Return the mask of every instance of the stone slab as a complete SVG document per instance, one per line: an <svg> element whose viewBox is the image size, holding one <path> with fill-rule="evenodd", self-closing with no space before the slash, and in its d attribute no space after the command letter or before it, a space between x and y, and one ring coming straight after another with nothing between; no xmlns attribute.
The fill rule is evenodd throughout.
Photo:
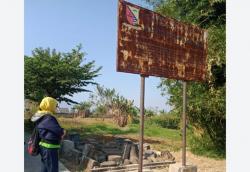
<svg viewBox="0 0 250 172"><path fill-rule="evenodd" d="M84 156L83 156L80 163L80 168L83 169L84 172L90 172L93 167L95 166L99 166L100 164L96 161L88 157Z"/></svg>
<svg viewBox="0 0 250 172"><path fill-rule="evenodd" d="M108 161L115 161L117 162L121 161L121 156L119 155L108 155Z"/></svg>
<svg viewBox="0 0 250 172"><path fill-rule="evenodd" d="M61 148L63 153L67 154L67 153L72 151L73 148L74 150L74 142L73 142L69 140L63 140L62 143L62 147Z"/></svg>
<svg viewBox="0 0 250 172"><path fill-rule="evenodd" d="M101 163L100 166L103 167L110 167L115 166L118 164L114 161L105 161Z"/></svg>

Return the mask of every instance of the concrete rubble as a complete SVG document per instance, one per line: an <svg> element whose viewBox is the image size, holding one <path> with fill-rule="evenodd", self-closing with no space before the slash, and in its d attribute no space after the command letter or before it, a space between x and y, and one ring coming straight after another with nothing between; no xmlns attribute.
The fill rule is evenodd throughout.
<svg viewBox="0 0 250 172"><path fill-rule="evenodd" d="M113 171L119 170L122 171L127 170L131 168L130 170L138 168L139 158L139 144L132 141L128 139L119 137L115 138L110 141L106 141L99 139L92 138L90 139L80 139L80 137L76 132L71 135L69 133L68 140L63 140L60 151L60 157L68 161L75 167L80 171L90 172L91 171ZM146 143L145 142L144 147L143 164L147 167L159 167L163 168L174 162L174 158L169 151L160 152L151 148L150 144Z"/></svg>

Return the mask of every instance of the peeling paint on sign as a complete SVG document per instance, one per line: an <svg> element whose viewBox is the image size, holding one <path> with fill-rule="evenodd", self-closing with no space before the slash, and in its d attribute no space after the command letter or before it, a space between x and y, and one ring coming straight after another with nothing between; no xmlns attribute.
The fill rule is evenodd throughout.
<svg viewBox="0 0 250 172"><path fill-rule="evenodd" d="M193 80L204 81L206 72L207 41L207 32L193 25L186 24L140 7L122 0L119 0L118 9L119 13L118 20L118 36L117 59L117 71L153 76L184 80Z"/></svg>

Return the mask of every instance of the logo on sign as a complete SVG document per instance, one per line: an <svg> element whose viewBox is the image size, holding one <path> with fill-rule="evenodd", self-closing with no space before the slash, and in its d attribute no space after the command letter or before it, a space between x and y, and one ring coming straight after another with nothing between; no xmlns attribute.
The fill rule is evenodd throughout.
<svg viewBox="0 0 250 172"><path fill-rule="evenodd" d="M139 9L133 7L128 5L126 5L126 16L128 23L134 26L139 25Z"/></svg>

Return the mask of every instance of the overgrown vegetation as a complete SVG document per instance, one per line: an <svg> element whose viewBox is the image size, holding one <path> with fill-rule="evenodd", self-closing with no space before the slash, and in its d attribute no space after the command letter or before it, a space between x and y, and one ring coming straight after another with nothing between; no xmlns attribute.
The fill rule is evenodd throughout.
<svg viewBox="0 0 250 172"><path fill-rule="evenodd" d="M154 10L165 16L169 16L184 22L198 25L208 31L208 55L207 64L208 68L207 73L207 80L205 83L191 82L188 83L188 121L191 126L192 132L192 138L189 143L193 152L205 155L213 155L221 157L225 157L226 143L226 113L225 100L226 78L225 74L226 64L226 59L225 55L226 49L225 38L226 10L226 0L191 0L193 1L180 0L176 1L172 0L145 0L154 5ZM173 107L172 113L180 116L182 108L182 85L180 81L168 79L162 79L159 87L162 91L162 95L171 95L167 102L169 104ZM208 154L205 152L211 152Z"/></svg>
<svg viewBox="0 0 250 172"><path fill-rule="evenodd" d="M90 95L90 101L92 104L94 109L93 110L93 115L97 117L109 116L112 117L115 122L121 127L125 127L129 122L130 120L132 123L132 118L138 114L138 109L133 105L133 101L126 99L125 97L118 94L115 89L110 89L103 86L101 86L97 85L96 90L96 92Z"/></svg>

